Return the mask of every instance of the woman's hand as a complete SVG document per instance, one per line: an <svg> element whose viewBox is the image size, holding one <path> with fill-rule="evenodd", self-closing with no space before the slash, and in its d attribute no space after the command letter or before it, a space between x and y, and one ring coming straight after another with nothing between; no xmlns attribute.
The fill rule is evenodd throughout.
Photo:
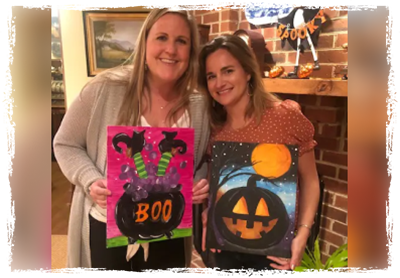
<svg viewBox="0 0 400 278"><path fill-rule="evenodd" d="M267 258L277 263L278 264L271 264L271 267L282 270L290 270L288 269L294 270L295 268L296 267L301 265L301 262L306 245L309 234L309 230L306 228L302 229L299 229L299 230L296 236L293 240L291 246L291 250L292 256L290 259L286 258L282 258L271 256L267 256Z"/></svg>
<svg viewBox="0 0 400 278"><path fill-rule="evenodd" d="M273 261L277 263L271 263L270 266L276 269L283 270L287 270L291 269L290 267L291 263L291 259L285 258L276 257L272 256L268 256L266 257L272 261Z"/></svg>
<svg viewBox="0 0 400 278"><path fill-rule="evenodd" d="M208 198L209 194L209 184L207 180L205 179L201 179L193 188L193 204L202 204L205 199Z"/></svg>
<svg viewBox="0 0 400 278"><path fill-rule="evenodd" d="M106 209L107 201L107 196L111 195L111 193L107 188L107 180L105 179L101 179L96 181L89 187L90 189L90 195L95 203L99 205L102 208Z"/></svg>

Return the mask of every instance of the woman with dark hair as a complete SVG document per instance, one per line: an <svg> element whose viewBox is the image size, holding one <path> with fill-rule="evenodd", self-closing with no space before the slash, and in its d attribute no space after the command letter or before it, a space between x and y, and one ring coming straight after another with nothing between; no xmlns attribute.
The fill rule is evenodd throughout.
<svg viewBox="0 0 400 278"><path fill-rule="evenodd" d="M256 143L269 143L295 145L299 146L298 173L299 177L300 191L297 221L297 233L292 242L290 259L268 256L253 255L236 252L218 250L214 255L216 266L222 269L242 268L265 269L292 269L300 264L319 201L319 185L313 148L317 145L313 138L314 134L314 128L310 121L301 113L300 107L296 102L289 100L281 101L275 96L265 92L261 75L254 54L245 42L240 37L229 35L216 38L202 48L199 58L199 86L208 99L208 109L211 121L212 133L208 151L210 155L212 142L221 141ZM203 213L203 226L206 227L207 217L207 208ZM205 247L205 231L203 237L203 250Z"/></svg>

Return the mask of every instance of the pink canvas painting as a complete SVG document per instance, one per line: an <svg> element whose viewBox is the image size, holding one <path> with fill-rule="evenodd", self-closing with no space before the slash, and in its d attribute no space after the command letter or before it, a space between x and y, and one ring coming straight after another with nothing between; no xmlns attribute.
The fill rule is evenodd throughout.
<svg viewBox="0 0 400 278"><path fill-rule="evenodd" d="M112 195L107 198L107 247L114 247L137 243L156 241L188 236L192 235L192 198L193 176L194 140L194 130L190 128L161 128L141 127L109 126L107 133L107 185Z"/></svg>

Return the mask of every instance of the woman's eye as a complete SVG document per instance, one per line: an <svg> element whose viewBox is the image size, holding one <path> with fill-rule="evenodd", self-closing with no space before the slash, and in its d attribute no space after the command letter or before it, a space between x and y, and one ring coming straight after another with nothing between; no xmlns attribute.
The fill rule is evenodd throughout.
<svg viewBox="0 0 400 278"><path fill-rule="evenodd" d="M167 37L165 36L161 36L157 37L157 40L164 41L168 40L167 39Z"/></svg>
<svg viewBox="0 0 400 278"><path fill-rule="evenodd" d="M187 44L187 41L183 39L178 39L178 42L185 45Z"/></svg>
<svg viewBox="0 0 400 278"><path fill-rule="evenodd" d="M216 76L210 75L207 77L207 80L210 80L214 78Z"/></svg>
<svg viewBox="0 0 400 278"><path fill-rule="evenodd" d="M227 71L226 69L226 74L230 74L234 72L234 70L232 69L228 69Z"/></svg>

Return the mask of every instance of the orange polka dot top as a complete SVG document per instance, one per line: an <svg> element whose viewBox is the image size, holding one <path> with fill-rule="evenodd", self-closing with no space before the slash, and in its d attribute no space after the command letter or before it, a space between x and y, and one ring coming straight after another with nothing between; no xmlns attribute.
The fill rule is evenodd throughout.
<svg viewBox="0 0 400 278"><path fill-rule="evenodd" d="M291 100L285 100L276 106L267 109L263 115L260 123L258 126L255 118L245 127L238 130L234 130L228 127L223 128L217 132L212 134L209 147L209 152L214 141L225 141L249 143L265 143L295 145L299 146L299 156L313 149L318 143L313 139L314 135L314 127L310 121L302 114L299 104Z"/></svg>
<svg viewBox="0 0 400 278"><path fill-rule="evenodd" d="M255 118L244 128L237 130L233 130L229 127L225 127L217 132L213 133L210 140L207 153L211 157L212 150L212 146L215 141L224 141L248 143L264 143L279 144L296 145L299 149L299 157L312 150L318 143L313 139L315 130L311 122L303 115L299 104L291 100L286 100L275 106L266 110L258 126ZM295 226L297 226L299 202L296 202ZM297 187L296 199L301 191Z"/></svg>

